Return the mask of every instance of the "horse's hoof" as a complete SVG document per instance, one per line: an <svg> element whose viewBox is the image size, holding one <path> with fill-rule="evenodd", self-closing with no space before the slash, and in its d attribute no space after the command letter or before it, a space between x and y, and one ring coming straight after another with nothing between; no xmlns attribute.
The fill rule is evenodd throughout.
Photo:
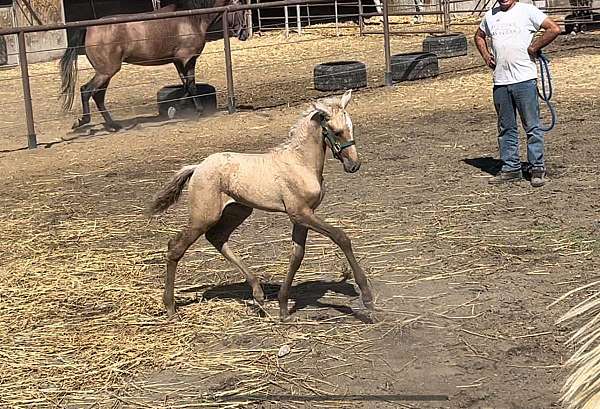
<svg viewBox="0 0 600 409"><path fill-rule="evenodd" d="M72 128L73 129L77 129L89 123L91 121L89 120L82 119L78 119L73 123Z"/></svg>
<svg viewBox="0 0 600 409"><path fill-rule="evenodd" d="M106 124L106 127L108 131L113 132L117 132L123 129L123 126L119 125L121 124L116 123L112 122L114 123L110 123Z"/></svg>

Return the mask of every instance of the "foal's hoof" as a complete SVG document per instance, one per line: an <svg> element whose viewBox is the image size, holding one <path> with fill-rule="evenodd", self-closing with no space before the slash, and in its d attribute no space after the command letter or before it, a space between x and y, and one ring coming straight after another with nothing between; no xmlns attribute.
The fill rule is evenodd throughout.
<svg viewBox="0 0 600 409"><path fill-rule="evenodd" d="M290 315L288 311L280 311L279 317L281 323L289 323L293 321L293 318L291 314Z"/></svg>
<svg viewBox="0 0 600 409"><path fill-rule="evenodd" d="M265 302L265 298L264 294L261 289L261 291L259 292L253 292L253 297L256 302L261 306L263 306Z"/></svg>
<svg viewBox="0 0 600 409"><path fill-rule="evenodd" d="M365 308L369 311L374 312L375 310L375 306L373 301L371 300L367 301L363 300L363 304Z"/></svg>
<svg viewBox="0 0 600 409"><path fill-rule="evenodd" d="M177 322L181 320L180 316L179 315L176 311L175 309L167 309L167 320L170 322Z"/></svg>

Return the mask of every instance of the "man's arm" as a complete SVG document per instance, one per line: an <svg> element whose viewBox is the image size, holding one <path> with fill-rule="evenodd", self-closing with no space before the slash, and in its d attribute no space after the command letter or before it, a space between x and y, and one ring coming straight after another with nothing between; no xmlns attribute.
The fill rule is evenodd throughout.
<svg viewBox="0 0 600 409"><path fill-rule="evenodd" d="M486 40L486 35L484 31L478 28L476 34L475 32L474 40L478 50L487 66L493 69L495 68L495 62L493 56L489 51Z"/></svg>
<svg viewBox="0 0 600 409"><path fill-rule="evenodd" d="M541 27L545 30L542 35L536 38L533 42L528 48L529 54L533 56L537 56L542 48L546 46L552 42L559 35L561 31L559 26L551 19L548 17L542 22Z"/></svg>

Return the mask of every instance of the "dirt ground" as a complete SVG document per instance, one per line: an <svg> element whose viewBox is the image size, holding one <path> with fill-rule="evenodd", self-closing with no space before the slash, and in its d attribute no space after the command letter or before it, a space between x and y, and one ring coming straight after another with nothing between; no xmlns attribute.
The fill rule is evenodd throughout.
<svg viewBox="0 0 600 409"><path fill-rule="evenodd" d="M440 61L443 74L434 79L380 88L383 57L380 37L333 37L314 34L289 40L271 34L238 46L249 62L235 66L238 103L259 108L286 102L290 105L173 123L151 121L156 84L133 86L131 92L117 91L119 84L134 83L143 71L149 82L175 80L173 69L125 69L109 99L118 118L129 122L131 129L110 135L98 124L68 142L61 141L75 114L57 114L55 100L38 98L57 89L56 77L33 82L41 148L35 151L22 150L22 134L6 132L2 140L0 238L4 248L0 256L0 407L216 407L505 408L534 409L555 407L568 372L562 366L573 350L564 345L571 329L554 323L577 299L549 305L564 293L598 277L600 217L597 193L600 186L598 155L599 36L590 34L559 38L550 51L559 124L547 137L548 184L535 190L525 182L503 187L488 186L487 178L496 171L496 140L489 71L481 67L471 41L468 56ZM149 219L142 212L151 197L179 166L197 162L216 151L262 152L284 141L291 126L317 92L311 89L312 65L326 55L369 60L371 88L357 92L350 107L363 166L358 174L347 175L333 158L326 165L327 194L318 214L349 233L357 254L375 289L379 322L364 323L354 282L339 282L346 264L340 251L326 239L310 233L306 258L294 284L294 321L278 323L275 296L288 264L291 225L285 217L257 211L235 234L232 245L263 279L268 298L265 317L258 314L242 277L201 238L181 262L176 289L182 321L167 323L161 302L166 242L186 221L185 201L161 217ZM222 56L216 52L205 57L199 70L222 90ZM393 52L414 49L424 37L394 38ZM5 111L4 125L22 126L22 114L17 109ZM32 67L39 74L56 72L55 62ZM278 48L260 55L249 47L276 43ZM149 105L133 111L116 111L127 105ZM2 98L18 97L14 90L2 89ZM251 67L259 59L265 60L263 71ZM2 71L6 79L18 71ZM289 346L290 354L277 355Z"/></svg>

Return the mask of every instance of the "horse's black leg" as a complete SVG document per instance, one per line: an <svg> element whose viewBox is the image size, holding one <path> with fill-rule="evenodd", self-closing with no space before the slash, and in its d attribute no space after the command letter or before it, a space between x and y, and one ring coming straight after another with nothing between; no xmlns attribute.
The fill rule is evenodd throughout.
<svg viewBox="0 0 600 409"><path fill-rule="evenodd" d="M93 92L92 96L94 100L106 123L106 125L109 130L116 131L123 129L121 125L114 121L110 113L105 105L105 98L110 79L108 79L97 89Z"/></svg>
<svg viewBox="0 0 600 409"><path fill-rule="evenodd" d="M80 88L83 114L81 118L76 121L71 128L75 129L84 125L88 124L91 120L91 115L90 111L89 100L92 95L94 78Z"/></svg>
<svg viewBox="0 0 600 409"><path fill-rule="evenodd" d="M203 107L197 99L196 97L197 91L195 79L195 72L196 62L197 58L195 57L188 61L185 65L184 72L185 79L184 86L186 90L186 94L191 97L194 103L197 113L203 113Z"/></svg>
<svg viewBox="0 0 600 409"><path fill-rule="evenodd" d="M177 60L173 62L178 72L181 81L183 86L185 86L186 82L185 81L185 67L183 63L181 61Z"/></svg>

